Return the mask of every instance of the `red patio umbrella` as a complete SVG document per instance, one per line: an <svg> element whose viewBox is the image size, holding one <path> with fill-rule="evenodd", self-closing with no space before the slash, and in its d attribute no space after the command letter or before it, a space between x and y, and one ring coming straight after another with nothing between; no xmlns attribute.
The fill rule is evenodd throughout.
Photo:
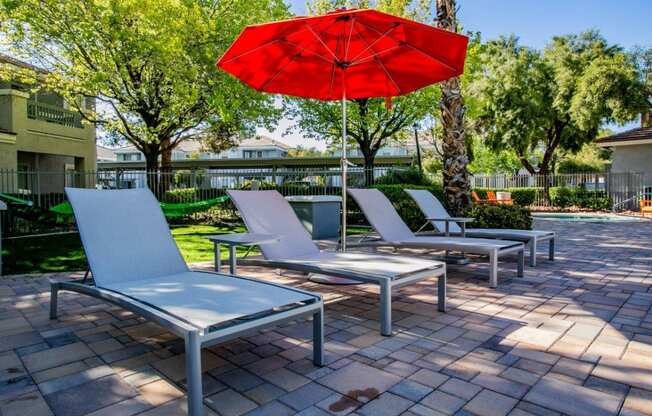
<svg viewBox="0 0 652 416"><path fill-rule="evenodd" d="M467 37L410 20L369 9L343 9L320 16L298 18L246 27L227 51L217 62L217 66L238 78L256 90L322 100L342 100L343 122L342 153L342 249L346 249L346 183L347 177L346 142L346 99L400 96L437 82L462 74L468 41Z"/></svg>

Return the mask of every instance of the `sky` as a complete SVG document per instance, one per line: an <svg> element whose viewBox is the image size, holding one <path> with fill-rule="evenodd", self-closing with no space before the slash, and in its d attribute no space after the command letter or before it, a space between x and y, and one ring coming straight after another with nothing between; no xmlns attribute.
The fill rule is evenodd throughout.
<svg viewBox="0 0 652 416"><path fill-rule="evenodd" d="M589 29L598 29L609 42L618 44L628 49L638 46L652 46L652 0L458 0L458 18L465 30L481 32L483 40L493 39L503 35L515 34L523 45L542 49L553 36L580 32ZM281 120L277 129L271 133L260 129L259 133L268 135L293 146L299 145L323 148L323 143L305 139L299 133L283 137L283 133L291 121ZM294 14L302 15L306 13L305 0L286 0ZM624 127L610 126L618 131Z"/></svg>

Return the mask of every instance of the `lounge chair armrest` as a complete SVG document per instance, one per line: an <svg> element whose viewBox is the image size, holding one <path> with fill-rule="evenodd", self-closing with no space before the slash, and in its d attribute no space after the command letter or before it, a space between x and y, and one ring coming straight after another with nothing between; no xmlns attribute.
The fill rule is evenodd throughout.
<svg viewBox="0 0 652 416"><path fill-rule="evenodd" d="M427 220L430 221L439 221L448 222L465 223L469 223L475 221L475 218L467 217L428 217Z"/></svg>
<svg viewBox="0 0 652 416"><path fill-rule="evenodd" d="M255 245L272 243L276 243L280 241L282 237L281 235L273 234L245 233L234 233L230 234L226 234L212 235L205 238L216 243L223 243L231 245Z"/></svg>

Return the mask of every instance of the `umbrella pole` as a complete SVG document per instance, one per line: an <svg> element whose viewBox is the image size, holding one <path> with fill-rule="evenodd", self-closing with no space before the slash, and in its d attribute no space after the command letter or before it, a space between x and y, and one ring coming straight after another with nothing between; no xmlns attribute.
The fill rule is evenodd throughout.
<svg viewBox="0 0 652 416"><path fill-rule="evenodd" d="M347 125L346 98L345 93L343 93L342 100L342 121L343 125L342 132L342 156L341 160L342 178L342 216L341 239L341 251L346 252L347 226L347 174L348 164L346 151Z"/></svg>

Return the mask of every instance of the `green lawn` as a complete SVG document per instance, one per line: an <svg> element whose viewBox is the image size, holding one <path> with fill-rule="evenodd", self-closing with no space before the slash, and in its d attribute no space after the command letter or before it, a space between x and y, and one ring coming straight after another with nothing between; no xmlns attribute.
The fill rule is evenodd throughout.
<svg viewBox="0 0 652 416"><path fill-rule="evenodd" d="M3 265L3 275L13 274L58 272L86 270L87 266L79 235L75 233L42 237L33 237L7 240L3 241L2 251ZM245 232L244 226L224 226L191 225L187 226L172 227L172 233L187 263L213 261L213 247L211 242L207 240L206 236L214 234ZM347 234L357 234L364 231L364 229L352 227ZM247 249L243 247L237 247L238 256L242 256ZM222 254L223 260L228 257L227 251L223 249ZM257 253L253 249L251 253Z"/></svg>

